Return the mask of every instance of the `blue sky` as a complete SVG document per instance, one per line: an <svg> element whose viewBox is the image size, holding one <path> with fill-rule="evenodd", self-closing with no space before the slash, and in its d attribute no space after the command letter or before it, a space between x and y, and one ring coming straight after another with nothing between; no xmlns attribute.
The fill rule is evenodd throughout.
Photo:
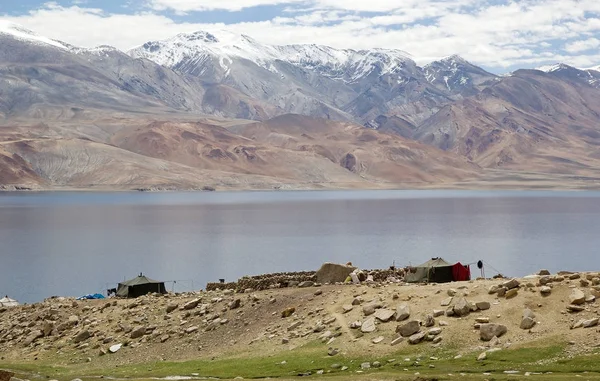
<svg viewBox="0 0 600 381"><path fill-rule="evenodd" d="M312 0L58 0L49 2L34 0L0 0L0 18L18 23L42 35L80 46L89 47L106 44L125 50L151 40L165 39L182 32L223 29L252 36L260 42L273 44L314 43L343 48L363 49L376 47L400 49L410 53L417 63L422 64L452 54L457 54L493 72L505 72L520 67L532 67L559 62L563 62L579 67L600 66L600 1L595 0Z"/></svg>

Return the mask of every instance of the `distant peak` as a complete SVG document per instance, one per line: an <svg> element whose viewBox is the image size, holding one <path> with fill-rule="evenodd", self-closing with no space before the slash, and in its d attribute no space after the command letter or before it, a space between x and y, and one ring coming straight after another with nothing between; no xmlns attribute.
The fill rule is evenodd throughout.
<svg viewBox="0 0 600 381"><path fill-rule="evenodd" d="M447 56L441 59L440 61L443 62L455 62L459 63L468 64L468 61L466 60L462 57L456 54L452 54L454 55Z"/></svg>
<svg viewBox="0 0 600 381"><path fill-rule="evenodd" d="M554 72L560 70L571 69L575 68L573 67L563 63L555 63L557 64L545 65L541 66L535 69L536 70L542 71L548 73Z"/></svg>
<svg viewBox="0 0 600 381"><path fill-rule="evenodd" d="M182 33L177 36L178 37L184 39L188 41L197 41L211 43L218 43L219 41L217 37L211 33L206 31L195 31L197 32L189 33Z"/></svg>
<svg viewBox="0 0 600 381"><path fill-rule="evenodd" d="M28 29L21 25L8 21L4 20L0 20L0 34L4 34L9 35L13 37L22 41L26 41L36 43L40 43L57 47L63 49L69 49L67 46L59 42L46 37L41 36L34 32Z"/></svg>

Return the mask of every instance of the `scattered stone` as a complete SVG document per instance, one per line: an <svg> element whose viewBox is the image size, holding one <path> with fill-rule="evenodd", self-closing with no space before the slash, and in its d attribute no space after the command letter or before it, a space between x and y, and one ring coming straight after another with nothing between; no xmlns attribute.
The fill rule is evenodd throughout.
<svg viewBox="0 0 600 381"><path fill-rule="evenodd" d="M141 337L145 335L146 333L146 328L144 327L138 327L131 332L130 337L132 339L136 339Z"/></svg>
<svg viewBox="0 0 600 381"><path fill-rule="evenodd" d="M540 292L543 296L547 296L551 294L552 290L552 288L548 286L542 286L540 290Z"/></svg>
<svg viewBox="0 0 600 381"><path fill-rule="evenodd" d="M504 287L499 287L497 291L497 296L500 297L504 297L506 295L507 289Z"/></svg>
<svg viewBox="0 0 600 381"><path fill-rule="evenodd" d="M231 310L239 308L241 305L241 299L239 298L237 298L229 304L229 309L231 309Z"/></svg>
<svg viewBox="0 0 600 381"><path fill-rule="evenodd" d="M433 316L429 314L427 316L426 314L424 325L426 327L431 327L435 325L435 320Z"/></svg>
<svg viewBox="0 0 600 381"><path fill-rule="evenodd" d="M295 307L289 307L287 308L281 312L281 317L283 318L287 318L291 316L295 311Z"/></svg>
<svg viewBox="0 0 600 381"><path fill-rule="evenodd" d="M447 298L443 300L442 299L441 306L450 306L451 302L452 304L453 297L448 297L450 298Z"/></svg>
<svg viewBox="0 0 600 381"><path fill-rule="evenodd" d="M363 306L363 313L366 317L375 313L376 309L381 308L381 305L378 303L370 303L368 304Z"/></svg>
<svg viewBox="0 0 600 381"><path fill-rule="evenodd" d="M517 288L513 288L513 289L508 290L505 295L506 300L507 299L510 299L516 297L518 294L518 290Z"/></svg>
<svg viewBox="0 0 600 381"><path fill-rule="evenodd" d="M504 325L492 323L489 323L480 325L480 336L481 340L486 341L490 341L494 337L500 337L505 334L508 330L506 326Z"/></svg>
<svg viewBox="0 0 600 381"><path fill-rule="evenodd" d="M402 321L408 319L410 316L410 310L409 306L405 303L402 303L397 307L396 312L393 318L397 321Z"/></svg>
<svg viewBox="0 0 600 381"><path fill-rule="evenodd" d="M334 348L330 347L328 350L328 355L330 356L334 356L338 354L339 353L339 349L338 348Z"/></svg>
<svg viewBox="0 0 600 381"><path fill-rule="evenodd" d="M396 332L400 334L403 337L409 337L415 334L420 331L420 326L418 321L414 320L411 321L403 325L398 325L396 328Z"/></svg>
<svg viewBox="0 0 600 381"><path fill-rule="evenodd" d="M578 273L575 273L570 275L569 276L568 278L571 280L574 280L582 278L580 277L582 276Z"/></svg>
<svg viewBox="0 0 600 381"><path fill-rule="evenodd" d="M576 305L580 305L585 303L585 296L584 292L579 289L575 288L573 290L569 296L569 302L572 304Z"/></svg>
<svg viewBox="0 0 600 381"><path fill-rule="evenodd" d="M489 323L490 321L489 317L477 317L476 320L477 323L484 324Z"/></svg>
<svg viewBox="0 0 600 381"><path fill-rule="evenodd" d="M596 318L592 319L586 320L582 322L582 327L585 328L589 328L597 326L599 322L599 318Z"/></svg>
<svg viewBox="0 0 600 381"><path fill-rule="evenodd" d="M370 317L363 321L361 327L361 332L366 333L374 332L376 330L375 319L374 317Z"/></svg>
<svg viewBox="0 0 600 381"><path fill-rule="evenodd" d="M119 351L121 349L122 345L123 344L116 344L109 347L109 352L111 353L115 353Z"/></svg>
<svg viewBox="0 0 600 381"><path fill-rule="evenodd" d="M378 361L374 361L372 364L372 367L375 368L379 368L381 365L382 364Z"/></svg>
<svg viewBox="0 0 600 381"><path fill-rule="evenodd" d="M197 326L193 326L188 328L184 331L188 334L194 333L194 332L198 331L199 327Z"/></svg>
<svg viewBox="0 0 600 381"><path fill-rule="evenodd" d="M404 337L400 336L392 340L391 345L394 346L400 343L404 340Z"/></svg>
<svg viewBox="0 0 600 381"><path fill-rule="evenodd" d="M384 339L383 335L378 337L374 338L372 341L373 344L377 344L381 343Z"/></svg>
<svg viewBox="0 0 600 381"><path fill-rule="evenodd" d="M519 287L520 283L517 279L514 278L501 284L501 286L509 290Z"/></svg>
<svg viewBox="0 0 600 381"><path fill-rule="evenodd" d="M534 319L535 319L536 315L535 314L531 309L527 308L525 309L524 309L522 317L524 318L528 317Z"/></svg>
<svg viewBox="0 0 600 381"><path fill-rule="evenodd" d="M433 315L434 319L436 317L443 316L445 312L443 311L445 310L438 310L434 309L433 311Z"/></svg>
<svg viewBox="0 0 600 381"><path fill-rule="evenodd" d="M395 314L395 312L391 310L385 309L380 309L376 311L374 315L376 319L380 320L382 322L386 322L390 321Z"/></svg>
<svg viewBox="0 0 600 381"><path fill-rule="evenodd" d="M442 329L438 327L434 328L432 328L428 331L428 335L432 335L435 336L439 335L442 331Z"/></svg>
<svg viewBox="0 0 600 381"><path fill-rule="evenodd" d="M352 302L352 305L358 305L362 304L363 300L360 296L358 296L354 298Z"/></svg>
<svg viewBox="0 0 600 381"><path fill-rule="evenodd" d="M321 294L323 293L321 289L317 289L314 293L315 296L323 295Z"/></svg>
<svg viewBox="0 0 600 381"><path fill-rule="evenodd" d="M302 321L295 321L295 322L291 324L291 325L287 327L287 331L291 331L299 327L302 323Z"/></svg>
<svg viewBox="0 0 600 381"><path fill-rule="evenodd" d="M172 312L178 308L179 307L177 303L172 303L168 305L166 309L166 313L168 314Z"/></svg>
<svg viewBox="0 0 600 381"><path fill-rule="evenodd" d="M313 287L315 283L312 281L304 281L298 284L299 289L300 288L304 288Z"/></svg>
<svg viewBox="0 0 600 381"><path fill-rule="evenodd" d="M478 301L480 302L476 302L476 306L478 310L486 310L490 309L491 306L489 302L485 301Z"/></svg>
<svg viewBox="0 0 600 381"><path fill-rule="evenodd" d="M537 274L537 275L542 276L546 276L550 275L550 272L548 270L544 269L540 270Z"/></svg>
<svg viewBox="0 0 600 381"><path fill-rule="evenodd" d="M459 299L456 303L453 308L453 311L456 316L463 317L468 315L471 311L470 305L469 304L465 298L459 298Z"/></svg>
<svg viewBox="0 0 600 381"><path fill-rule="evenodd" d="M477 358L477 361L482 361L487 359L487 352L485 352L481 353Z"/></svg>
<svg viewBox="0 0 600 381"><path fill-rule="evenodd" d="M527 330L532 328L536 325L536 321L533 318L529 317L524 317L521 322L520 327L522 329Z"/></svg>
<svg viewBox="0 0 600 381"><path fill-rule="evenodd" d="M281 343L284 344L288 344L290 340L288 339L290 338L284 337L281 339Z"/></svg>
<svg viewBox="0 0 600 381"><path fill-rule="evenodd" d="M366 363L362 363L360 367L364 370L369 369L371 368L371 364L368 362L364 362Z"/></svg>
<svg viewBox="0 0 600 381"><path fill-rule="evenodd" d="M546 285L552 282L553 280L553 278L549 276L542 276L539 280L540 285Z"/></svg>
<svg viewBox="0 0 600 381"><path fill-rule="evenodd" d="M572 312L580 312L585 310L585 307L580 305L568 305L567 307L567 311Z"/></svg>
<svg viewBox="0 0 600 381"><path fill-rule="evenodd" d="M425 337L425 333L423 332L419 332L410 336L408 340L409 344L413 344L414 345L420 343Z"/></svg>
<svg viewBox="0 0 600 381"><path fill-rule="evenodd" d="M433 340L433 344L437 344L441 342L442 341L442 337L440 336L436 336Z"/></svg>
<svg viewBox="0 0 600 381"><path fill-rule="evenodd" d="M0 381L9 381L13 378L14 374L15 373L3 370L0 370Z"/></svg>
<svg viewBox="0 0 600 381"><path fill-rule="evenodd" d="M201 299L198 298L188 302L183 305L183 309L185 310L189 310L194 309L200 304L201 300Z"/></svg>
<svg viewBox="0 0 600 381"><path fill-rule="evenodd" d="M361 328L362 324L363 323L359 321L355 321L350 324L350 328L352 329L356 329Z"/></svg>
<svg viewBox="0 0 600 381"><path fill-rule="evenodd" d="M353 306L351 305L343 305L343 307L342 305L343 313L347 313L353 310Z"/></svg>
<svg viewBox="0 0 600 381"><path fill-rule="evenodd" d="M91 337L91 333L87 330L83 330L83 331L76 335L73 340L74 343L79 343L86 340Z"/></svg>
<svg viewBox="0 0 600 381"><path fill-rule="evenodd" d="M448 290L447 291L447 295L451 297L455 296L457 292L455 289L450 289Z"/></svg>
<svg viewBox="0 0 600 381"><path fill-rule="evenodd" d="M496 294L498 292L499 286L495 285L491 285L493 286L490 286L488 290L488 294L493 295L491 294Z"/></svg>
<svg viewBox="0 0 600 381"><path fill-rule="evenodd" d="M318 283L324 284L328 283L331 284L344 282L353 271L356 270L356 267L349 265L329 263L324 263L321 267L316 273L316 278Z"/></svg>

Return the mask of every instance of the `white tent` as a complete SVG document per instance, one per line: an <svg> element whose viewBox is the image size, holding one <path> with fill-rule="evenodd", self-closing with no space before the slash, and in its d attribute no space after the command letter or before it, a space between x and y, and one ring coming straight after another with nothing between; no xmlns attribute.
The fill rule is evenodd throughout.
<svg viewBox="0 0 600 381"><path fill-rule="evenodd" d="M3 297L5 298L0 299L0 307L14 307L19 305L18 301L10 298L7 296Z"/></svg>

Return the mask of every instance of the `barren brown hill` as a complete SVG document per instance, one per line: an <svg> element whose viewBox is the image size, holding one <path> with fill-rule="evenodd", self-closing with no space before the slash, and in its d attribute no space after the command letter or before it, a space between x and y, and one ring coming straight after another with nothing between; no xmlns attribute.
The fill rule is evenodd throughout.
<svg viewBox="0 0 600 381"><path fill-rule="evenodd" d="M600 141L600 130L598 126L600 103L596 89L586 82L576 81L565 81L562 77L533 70L520 70L490 86L477 96L465 99L445 107L419 127L415 137L421 141L464 156L483 167L580 175L596 175L600 166L598 145Z"/></svg>

